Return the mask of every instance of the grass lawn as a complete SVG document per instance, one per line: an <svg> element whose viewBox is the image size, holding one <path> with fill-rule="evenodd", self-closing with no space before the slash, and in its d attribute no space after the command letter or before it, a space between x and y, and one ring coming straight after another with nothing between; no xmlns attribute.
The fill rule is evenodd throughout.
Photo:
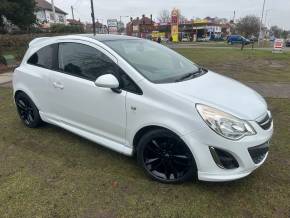
<svg viewBox="0 0 290 218"><path fill-rule="evenodd" d="M260 50L247 50L241 51L237 49L217 49L197 48L185 49L175 49L180 53L188 58L192 60L196 63L204 67L217 72L231 77L238 80L246 82L246 81L265 82L290 82L290 52L279 54L274 54L270 51Z"/></svg>
<svg viewBox="0 0 290 218"><path fill-rule="evenodd" d="M268 160L264 165L247 178L238 181L227 183L216 183L192 182L180 185L165 185L150 180L136 163L135 158L129 158L104 148L84 139L52 125L46 125L38 129L27 129L19 120L12 100L11 89L5 88L0 88L0 211L1 217L156 217L198 217L205 216L212 217L216 216L223 217L290 217L290 211L290 126L290 99L267 99L274 116L276 131L272 143Z"/></svg>

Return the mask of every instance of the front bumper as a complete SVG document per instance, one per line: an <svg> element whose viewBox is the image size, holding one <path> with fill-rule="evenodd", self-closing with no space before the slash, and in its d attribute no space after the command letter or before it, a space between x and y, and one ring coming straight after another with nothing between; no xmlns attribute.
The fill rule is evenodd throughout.
<svg viewBox="0 0 290 218"><path fill-rule="evenodd" d="M191 150L195 159L198 170L198 179L205 181L213 181L217 182L228 181L239 179L244 177L248 175L263 164L267 158L268 152L263 157L257 164L254 161L249 152L249 149L267 143L271 139L273 132L273 122L268 130L263 129L254 121L250 121L251 125L253 126L257 133L256 135L244 137L244 138L238 141L233 141L226 139L212 131L209 127L205 125L202 129L197 132L193 132L184 136L183 135L183 139L188 146ZM213 157L210 151L210 147L217 148L227 152L233 156L239 164L238 168L232 169L225 169L218 166Z"/></svg>

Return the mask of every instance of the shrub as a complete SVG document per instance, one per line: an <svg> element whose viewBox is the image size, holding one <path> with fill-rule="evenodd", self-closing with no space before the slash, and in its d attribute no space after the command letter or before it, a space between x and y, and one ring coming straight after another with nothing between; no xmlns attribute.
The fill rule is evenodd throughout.
<svg viewBox="0 0 290 218"><path fill-rule="evenodd" d="M84 27L81 25L69 25L59 24L55 24L51 26L50 31L53 33L83 33L84 31Z"/></svg>
<svg viewBox="0 0 290 218"><path fill-rule="evenodd" d="M6 61L4 57L0 54L0 65L3 64L1 65L6 65Z"/></svg>

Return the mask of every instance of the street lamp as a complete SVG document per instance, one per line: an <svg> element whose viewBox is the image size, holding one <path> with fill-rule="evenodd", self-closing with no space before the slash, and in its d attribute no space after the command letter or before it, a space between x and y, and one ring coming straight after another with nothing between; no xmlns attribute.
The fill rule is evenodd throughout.
<svg viewBox="0 0 290 218"><path fill-rule="evenodd" d="M122 24L122 17L124 18L128 18L129 16L120 16L120 24L118 25L119 27L120 28ZM123 27L125 28L125 23Z"/></svg>
<svg viewBox="0 0 290 218"><path fill-rule="evenodd" d="M263 22L264 12L265 8L266 0L263 0L262 16L261 19L260 24L260 28L258 40L258 44L260 47L260 44L262 36L262 26Z"/></svg>

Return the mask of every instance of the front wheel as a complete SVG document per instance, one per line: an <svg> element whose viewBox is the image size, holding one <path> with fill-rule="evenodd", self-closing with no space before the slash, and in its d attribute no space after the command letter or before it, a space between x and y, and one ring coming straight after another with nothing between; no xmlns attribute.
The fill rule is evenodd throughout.
<svg viewBox="0 0 290 218"><path fill-rule="evenodd" d="M146 173L152 178L160 182L167 183L180 183L192 179L196 176L196 166L194 158L191 152L184 142L176 135L173 133L164 129L158 129L147 133L142 137L137 146L137 158L140 165L144 168Z"/></svg>

